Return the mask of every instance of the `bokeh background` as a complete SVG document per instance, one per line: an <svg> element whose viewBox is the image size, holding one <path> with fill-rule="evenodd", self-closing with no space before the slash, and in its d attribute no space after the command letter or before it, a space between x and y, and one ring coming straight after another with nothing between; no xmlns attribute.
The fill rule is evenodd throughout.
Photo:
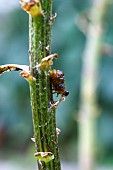
<svg viewBox="0 0 113 170"><path fill-rule="evenodd" d="M61 133L59 136L59 141L60 153L62 162L67 162L68 169L76 169L78 153L78 123L76 118L79 110L80 102L81 73L82 69L82 59L86 42L86 36L77 24L78 15L79 15L85 11L88 13L91 9L92 5L92 0L53 0L53 13L57 12L57 17L52 29L52 53L58 53L59 59L54 62L53 68L62 70L65 74L66 86L70 93L65 102L62 102L57 109L57 127L61 129ZM30 138L33 136L32 121L29 90L29 87L26 81L15 72L9 72L11 73L6 73L0 76L0 166L6 167L7 163L11 163L12 168L16 163L16 169L22 170L22 165L28 166L26 169L29 169L28 162L29 162L32 170L35 165L35 161L33 155L35 151L34 145ZM104 18L104 31L103 40L108 47L110 46L110 51L107 53L102 53L99 58L98 67L98 72L99 80L96 92L97 98L97 105L100 111L96 120L96 139L98 139L96 144L96 164L100 167L107 167L107 170L111 167L113 168L113 52L112 48L113 44L113 4L111 4ZM29 64L28 51L28 14L21 10L18 1L11 0L7 2L8 1L1 0L0 21L0 65L10 63Z"/></svg>

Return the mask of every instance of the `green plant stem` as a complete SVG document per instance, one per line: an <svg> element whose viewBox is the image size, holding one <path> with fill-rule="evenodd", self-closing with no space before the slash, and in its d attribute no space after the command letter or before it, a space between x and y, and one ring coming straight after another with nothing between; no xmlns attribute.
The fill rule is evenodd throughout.
<svg viewBox="0 0 113 170"><path fill-rule="evenodd" d="M80 99L81 97L81 103L79 115L79 158L80 170L94 170L95 168L94 163L95 165L95 158L96 138L96 116L98 115L98 111L99 111L96 104L96 88L98 81L98 65L99 59L101 52L102 42L103 44L102 38L104 30L103 21L104 16L107 11L109 3L109 0L103 0L97 1L99 0L94 0L93 3L93 7L90 15L91 23L89 23L89 25L87 33L87 40L86 47L84 52L83 61L82 77L81 84L81 94Z"/></svg>
<svg viewBox="0 0 113 170"><path fill-rule="evenodd" d="M30 64L30 71L32 76L36 78L36 81L30 83L30 93L31 97L32 113L34 132L36 151L39 152L52 152L54 156L54 159L48 163L40 162L38 159L38 166L39 170L60 170L60 160L59 156L58 143L56 131L56 111L54 108L50 108L50 103L52 99L52 97L50 85L50 78L49 71L45 71L37 69L37 65L41 62L42 58L46 57L47 56L51 53L51 27L50 18L52 14L52 1L50 0L43 0L41 1L43 12L44 12L44 16L40 15L36 17L33 17L29 16L29 42Z"/></svg>

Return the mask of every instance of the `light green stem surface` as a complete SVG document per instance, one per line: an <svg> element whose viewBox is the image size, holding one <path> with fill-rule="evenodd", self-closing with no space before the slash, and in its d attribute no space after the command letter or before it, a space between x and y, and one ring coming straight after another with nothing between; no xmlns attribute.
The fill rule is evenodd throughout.
<svg viewBox="0 0 113 170"><path fill-rule="evenodd" d="M86 46L83 57L83 68L82 72L81 89L81 94L80 99L81 97L81 102L79 116L79 158L80 170L94 170L95 168L94 163L95 165L95 150L97 145L96 144L96 117L98 114L98 109L96 103L96 88L98 81L98 63L102 45L102 38L104 29L103 24L103 18L108 8L109 2L111 1L107 0L103 0L97 1L99 0L94 0L92 9L90 15L91 23L90 21L87 33L87 39Z"/></svg>

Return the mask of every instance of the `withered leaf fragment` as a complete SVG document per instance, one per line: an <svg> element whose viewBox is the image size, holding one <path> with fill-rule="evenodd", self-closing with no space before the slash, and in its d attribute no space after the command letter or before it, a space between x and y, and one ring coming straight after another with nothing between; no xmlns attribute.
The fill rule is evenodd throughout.
<svg viewBox="0 0 113 170"><path fill-rule="evenodd" d="M5 72L10 71L14 71L12 70L16 71L23 70L20 72L20 76L22 76L29 82L35 80L30 74L29 67L30 66L25 65L11 64L7 64L5 65L1 65L0 68L0 75L4 73Z"/></svg>
<svg viewBox="0 0 113 170"><path fill-rule="evenodd" d="M41 6L41 2L38 0L20 0L21 8L28 13L33 17L40 15L43 15L42 7Z"/></svg>
<svg viewBox="0 0 113 170"><path fill-rule="evenodd" d="M50 152L38 152L34 154L35 157L41 161L45 162L45 163L49 162L54 159L54 155Z"/></svg>
<svg viewBox="0 0 113 170"><path fill-rule="evenodd" d="M53 64L53 60L52 62L53 58L54 58L58 59L58 55L55 53L56 54L52 54L42 59L40 65L39 63L37 67L43 70L45 70L50 69L50 68Z"/></svg>

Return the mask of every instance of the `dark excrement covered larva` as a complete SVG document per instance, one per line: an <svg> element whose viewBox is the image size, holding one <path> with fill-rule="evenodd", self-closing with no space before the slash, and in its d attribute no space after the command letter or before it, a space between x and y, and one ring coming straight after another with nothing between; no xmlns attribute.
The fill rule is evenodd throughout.
<svg viewBox="0 0 113 170"><path fill-rule="evenodd" d="M57 96L59 93L60 95L65 97L69 95L69 93L66 89L65 85L64 74L62 71L58 70L54 70L56 69L50 71L50 79L52 86L52 87L56 94L57 92Z"/></svg>

